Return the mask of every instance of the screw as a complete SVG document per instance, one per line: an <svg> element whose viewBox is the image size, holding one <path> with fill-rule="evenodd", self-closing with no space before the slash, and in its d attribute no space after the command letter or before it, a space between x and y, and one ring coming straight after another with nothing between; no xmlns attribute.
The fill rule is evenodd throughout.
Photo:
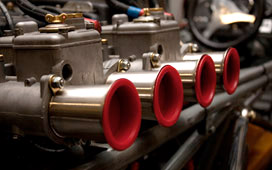
<svg viewBox="0 0 272 170"><path fill-rule="evenodd" d="M129 61L126 59L121 59L120 61L119 59L118 72L125 71L129 70L131 65Z"/></svg>
<svg viewBox="0 0 272 170"><path fill-rule="evenodd" d="M64 86L64 79L60 77L53 77L52 80L51 85L53 88L57 88L62 89Z"/></svg>
<svg viewBox="0 0 272 170"><path fill-rule="evenodd" d="M156 62L155 63L159 62L161 57L160 54L156 53L153 53L151 58L152 62Z"/></svg>

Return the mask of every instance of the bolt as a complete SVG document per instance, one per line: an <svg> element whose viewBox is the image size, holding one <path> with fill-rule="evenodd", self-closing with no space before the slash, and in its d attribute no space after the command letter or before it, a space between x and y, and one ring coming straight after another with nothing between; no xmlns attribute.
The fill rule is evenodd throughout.
<svg viewBox="0 0 272 170"><path fill-rule="evenodd" d="M153 53L151 58L152 62L156 62L155 63L159 62L161 57L160 54L156 53Z"/></svg>
<svg viewBox="0 0 272 170"><path fill-rule="evenodd" d="M64 86L64 79L60 77L53 77L52 80L51 85L53 88L57 88L62 89Z"/></svg>
<svg viewBox="0 0 272 170"><path fill-rule="evenodd" d="M256 118L256 114L254 110L251 110L249 113L249 119L251 119L251 120Z"/></svg>
<svg viewBox="0 0 272 170"><path fill-rule="evenodd" d="M189 52L194 53L192 52L197 52L199 49L198 45L193 43L189 43Z"/></svg>
<svg viewBox="0 0 272 170"><path fill-rule="evenodd" d="M102 45L108 45L108 40L106 39L101 39Z"/></svg>
<svg viewBox="0 0 272 170"><path fill-rule="evenodd" d="M209 134L214 133L216 129L215 126L211 126L208 131Z"/></svg>
<svg viewBox="0 0 272 170"><path fill-rule="evenodd" d="M6 5L8 10L14 10L14 6L13 2L8 2Z"/></svg>
<svg viewBox="0 0 272 170"><path fill-rule="evenodd" d="M124 71L125 71L129 70L131 65L129 61L126 59L122 59L120 61L119 59L119 64L118 68L119 66L118 70L119 72Z"/></svg>

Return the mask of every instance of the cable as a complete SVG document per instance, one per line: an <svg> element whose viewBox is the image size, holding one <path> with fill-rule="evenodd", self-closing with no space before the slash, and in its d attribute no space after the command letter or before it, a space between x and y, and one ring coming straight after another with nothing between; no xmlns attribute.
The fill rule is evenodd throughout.
<svg viewBox="0 0 272 170"><path fill-rule="evenodd" d="M37 6L40 8L44 10L45 10L58 14L64 13L62 10L53 6L45 5L41 5L43 6Z"/></svg>
<svg viewBox="0 0 272 170"><path fill-rule="evenodd" d="M48 14L56 15L55 13L42 9L34 5L27 0L16 0L16 3L18 6L23 12L31 17L32 17L40 21L46 22L45 19L45 15Z"/></svg>
<svg viewBox="0 0 272 170"><path fill-rule="evenodd" d="M129 16L133 18L136 18L141 15L142 9L134 6L130 6L124 3L120 2L117 0L106 0L107 4L111 7L118 11L118 12L125 13Z"/></svg>
<svg viewBox="0 0 272 170"><path fill-rule="evenodd" d="M6 7L2 2L1 0L0 3L0 8L2 12L5 17L10 29L13 30L14 30L14 24L13 20L8 11Z"/></svg>
<svg viewBox="0 0 272 170"><path fill-rule="evenodd" d="M119 12L127 13L127 11L129 7L129 6L123 3L118 1L119 0L106 0L107 4L111 7L115 9Z"/></svg>

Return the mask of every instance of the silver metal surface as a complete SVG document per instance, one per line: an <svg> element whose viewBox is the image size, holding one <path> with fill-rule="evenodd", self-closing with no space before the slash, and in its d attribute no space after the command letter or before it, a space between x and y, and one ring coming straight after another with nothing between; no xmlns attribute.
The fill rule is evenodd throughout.
<svg viewBox="0 0 272 170"><path fill-rule="evenodd" d="M169 65L175 68L178 72L182 80L183 85L184 99L186 101L196 101L195 86L196 71L198 66L199 61L198 60L192 61L172 61L174 62L168 61L170 62L164 61L159 63L161 67L157 68L152 68L150 62L146 64L149 64L149 66L144 66L144 62L142 61L145 59L138 59L132 62L131 61L131 66L129 72L133 72L133 73L138 71L138 72L145 67L147 67L151 69L151 70L155 70L157 71L161 69L163 67L167 65ZM141 77L142 76L138 77L141 78Z"/></svg>
<svg viewBox="0 0 272 170"><path fill-rule="evenodd" d="M162 67L166 65L170 65L176 69L179 73L180 76L182 80L184 91L184 100L187 101L196 101L195 83L196 79L196 72L198 65L198 61L194 60L196 61L182 61L168 62L164 62L161 64L161 68Z"/></svg>
<svg viewBox="0 0 272 170"><path fill-rule="evenodd" d="M183 55L182 60L197 60L201 59L202 56L206 54L210 56L213 60L215 64L215 67L217 75L220 76L220 75L222 76L224 66L225 54L227 52L209 52L205 53L187 53L184 57Z"/></svg>
<svg viewBox="0 0 272 170"><path fill-rule="evenodd" d="M223 80L223 76L224 66L226 55L228 51L227 49L225 52L216 52L198 53L188 53L182 57L182 60L186 61L195 60L200 60L202 56L207 55L209 55L212 59L214 62L217 80L217 85L216 87L217 91L223 91L224 89Z"/></svg>
<svg viewBox="0 0 272 170"><path fill-rule="evenodd" d="M102 35L101 33L102 38L108 39L109 45L113 46L115 50L115 54L119 54L121 58L127 58L132 55L134 55L138 58L142 58L142 53L152 52L159 53L162 57L163 60L174 60L178 57L180 57L180 53L179 51L180 47L179 42L179 28L177 22L173 20L160 20L157 22L152 21L148 22L122 22L119 24L104 26L102 28ZM161 49L152 49L152 47L157 44ZM145 17L150 17L149 15Z"/></svg>
<svg viewBox="0 0 272 170"><path fill-rule="evenodd" d="M114 73L109 76L106 81L106 83L111 83L115 81L116 80L123 78L130 80L135 86L138 92L142 105L142 114L143 118L147 119L151 119L154 120L155 116L153 110L153 98L154 88L155 82L159 73L159 69L158 71L144 71L126 72Z"/></svg>
<svg viewBox="0 0 272 170"><path fill-rule="evenodd" d="M5 63L13 63L16 67L17 81L23 81L28 78L33 77L39 81L42 75L49 74L54 74L58 76L62 76L65 80L66 84L77 85L85 85L100 84L104 83L103 68L103 63L100 34L96 30L83 28L63 33L62 32L56 33L40 33L36 31L36 25L31 22L29 22L19 24L20 28L25 29L26 33L22 33L22 35L16 37L12 36L0 38L0 53L4 54L5 59ZM84 27L84 22L83 18L74 18L77 19L81 19ZM79 21L71 21L70 25L79 23L72 23Z"/></svg>
<svg viewBox="0 0 272 170"><path fill-rule="evenodd" d="M53 96L49 106L49 111L51 115L57 117L88 118L93 119L91 118L100 119L102 118L102 113L104 105L104 101L109 89L110 89L111 85L112 84L106 84L108 85L90 86L67 86L62 90L57 93L56 96Z"/></svg>
<svg viewBox="0 0 272 170"><path fill-rule="evenodd" d="M87 86L74 87L70 86L66 87L62 90L58 91L57 95L52 97L49 107L50 121L53 128L56 132L62 136L83 139L89 139L101 141L105 141L101 121L105 98L111 85L107 84L108 85L95 86L91 87ZM18 133L32 135L45 136L43 125L43 115L41 114L42 100L40 92L41 92L39 83L36 83L29 87L25 87L23 82L9 81L10 82L0 83L0 126L2 130L14 133Z"/></svg>

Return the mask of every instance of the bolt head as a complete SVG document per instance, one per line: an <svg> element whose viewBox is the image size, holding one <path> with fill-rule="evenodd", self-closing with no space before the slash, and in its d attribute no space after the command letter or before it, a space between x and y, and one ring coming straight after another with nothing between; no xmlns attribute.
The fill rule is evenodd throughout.
<svg viewBox="0 0 272 170"><path fill-rule="evenodd" d="M64 79L61 77L53 77L52 80L52 87L55 88L63 88L64 86Z"/></svg>
<svg viewBox="0 0 272 170"><path fill-rule="evenodd" d="M120 70L124 70L125 71L129 70L129 69L131 65L129 61L125 59L123 59L120 63Z"/></svg>
<svg viewBox="0 0 272 170"><path fill-rule="evenodd" d="M155 62L159 62L161 57L160 54L156 53L155 53L152 58L152 61Z"/></svg>

